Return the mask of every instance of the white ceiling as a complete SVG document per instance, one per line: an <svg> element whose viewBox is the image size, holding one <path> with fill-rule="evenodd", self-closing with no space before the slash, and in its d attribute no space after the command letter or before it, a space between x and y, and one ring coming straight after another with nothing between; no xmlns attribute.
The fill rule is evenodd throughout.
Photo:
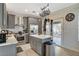
<svg viewBox="0 0 79 59"><path fill-rule="evenodd" d="M21 14L34 14L33 11L37 11L35 12L37 13L41 12L41 9L39 8L46 6L48 4L44 3L8 3L6 4L7 10L8 11L9 11ZM50 3L49 6L49 8L51 11L52 12L56 11L69 6L74 4L72 3ZM27 11L28 12L25 11L26 9ZM36 14L35 13L35 15L36 15Z"/></svg>

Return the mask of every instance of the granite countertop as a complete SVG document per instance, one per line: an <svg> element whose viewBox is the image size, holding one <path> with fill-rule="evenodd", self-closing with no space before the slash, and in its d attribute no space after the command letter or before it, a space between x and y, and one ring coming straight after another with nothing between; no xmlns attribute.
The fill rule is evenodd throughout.
<svg viewBox="0 0 79 59"><path fill-rule="evenodd" d="M35 37L41 39L45 39L53 37L50 35L42 35L44 34L40 35L36 34L37 35L31 35L29 36Z"/></svg>
<svg viewBox="0 0 79 59"><path fill-rule="evenodd" d="M13 34L8 37L7 38L6 42L4 43L0 43L0 46L4 46L13 44L17 44L18 43L16 39Z"/></svg>

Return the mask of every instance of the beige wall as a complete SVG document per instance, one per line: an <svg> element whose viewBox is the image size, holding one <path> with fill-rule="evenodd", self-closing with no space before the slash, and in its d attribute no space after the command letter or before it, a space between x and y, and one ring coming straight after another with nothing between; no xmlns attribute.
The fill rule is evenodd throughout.
<svg viewBox="0 0 79 59"><path fill-rule="evenodd" d="M78 18L79 8L79 4L75 4L75 5L62 9L51 14L50 18L54 20L60 18L64 19L62 20L63 24L62 31L62 41L60 42L62 42L61 46L62 46L69 49L77 51L79 51L79 47L78 34ZM71 13L71 12L75 14L75 19L73 21L69 22L65 20L65 16L67 13Z"/></svg>

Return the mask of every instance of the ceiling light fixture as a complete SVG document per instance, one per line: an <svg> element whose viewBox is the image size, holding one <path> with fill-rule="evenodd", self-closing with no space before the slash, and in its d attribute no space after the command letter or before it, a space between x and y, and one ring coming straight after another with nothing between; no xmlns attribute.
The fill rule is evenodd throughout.
<svg viewBox="0 0 79 59"><path fill-rule="evenodd" d="M25 9L25 13L26 12L29 10Z"/></svg>
<svg viewBox="0 0 79 59"><path fill-rule="evenodd" d="M38 14L40 13L36 12L37 15L40 15Z"/></svg>
<svg viewBox="0 0 79 59"><path fill-rule="evenodd" d="M35 15L39 15L39 13L35 11L33 11L31 12Z"/></svg>
<svg viewBox="0 0 79 59"><path fill-rule="evenodd" d="M42 17L44 17L50 14L49 5L48 3L47 5L42 8L41 9L41 13L39 15Z"/></svg>

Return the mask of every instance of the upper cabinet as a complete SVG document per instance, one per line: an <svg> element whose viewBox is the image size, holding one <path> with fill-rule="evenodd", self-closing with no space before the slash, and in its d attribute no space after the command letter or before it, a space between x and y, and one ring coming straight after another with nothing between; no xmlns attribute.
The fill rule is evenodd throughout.
<svg viewBox="0 0 79 59"><path fill-rule="evenodd" d="M23 22L25 30L27 27L28 29L28 17L23 17Z"/></svg>
<svg viewBox="0 0 79 59"><path fill-rule="evenodd" d="M0 3L0 26L2 27L6 27L7 25L7 16L6 5L4 3Z"/></svg>
<svg viewBox="0 0 79 59"><path fill-rule="evenodd" d="M16 14L15 19L15 25L17 25L22 26L23 24L23 16L17 16Z"/></svg>
<svg viewBox="0 0 79 59"><path fill-rule="evenodd" d="M30 18L29 16L29 24L38 25L38 23L39 23L37 18Z"/></svg>
<svg viewBox="0 0 79 59"><path fill-rule="evenodd" d="M14 28L15 26L15 15L9 14L7 16L7 28Z"/></svg>
<svg viewBox="0 0 79 59"><path fill-rule="evenodd" d="M14 27L18 26L22 27L23 25L23 18L24 17L11 14L8 14L7 19L7 24L8 28L16 28Z"/></svg>

